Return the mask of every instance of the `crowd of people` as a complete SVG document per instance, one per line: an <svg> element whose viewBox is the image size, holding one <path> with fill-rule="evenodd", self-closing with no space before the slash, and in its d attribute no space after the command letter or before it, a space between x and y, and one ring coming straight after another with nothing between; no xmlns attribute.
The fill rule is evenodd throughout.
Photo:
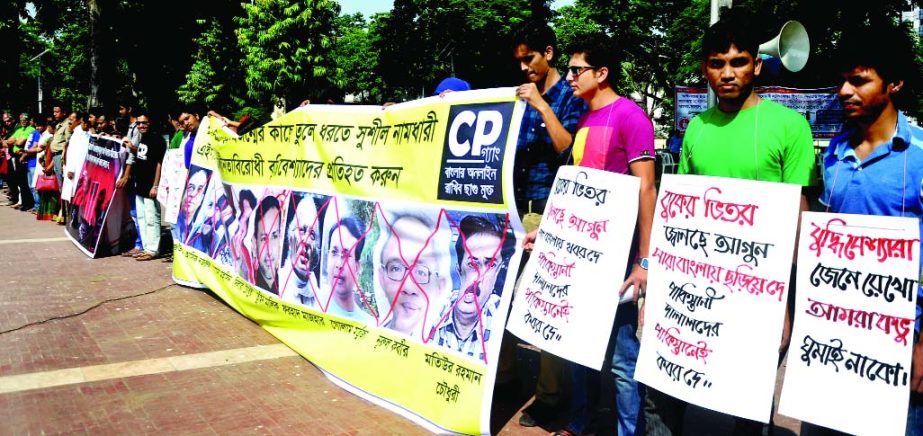
<svg viewBox="0 0 923 436"><path fill-rule="evenodd" d="M554 433L562 436L596 432L603 374L615 385L615 420L618 434L682 435L686 402L635 382L634 371L640 346L638 330L644 307L637 304L647 289L648 248L656 201L654 127L646 112L629 98L615 92L621 66L606 35L582 36L567 51L567 68L563 74L554 66L561 54L553 30L543 23L527 23L517 35L511 50L527 81L515 91L526 104L514 164L514 204L528 233L525 242L527 254L535 238L557 168L563 165L576 165L636 176L641 181L636 238L624 282L611 292L634 293L619 309L611 332L612 350L607 371L601 373L542 352L534 400L522 413L519 423L524 426L544 425L564 416L569 423ZM910 97L917 73L912 42L896 27L861 28L839 40L837 85L848 128L832 141L823 156L822 181L818 182L811 128L803 115L757 95L753 87L763 68L754 34L742 20L730 16L711 26L703 38L699 58L702 72L719 103L691 120L679 150L679 172L802 185L801 210L807 210L812 186L822 182L820 201L829 212L914 217L923 223L923 132L900 110ZM123 138L127 168L116 185L134 195L133 215L138 235L134 248L122 254L143 261L160 257L160 209L155 201L160 177L160 161L167 149L182 148L187 170L202 110L187 107L168 119L174 131L170 136L154 130L152 115L123 103L117 117L95 108L85 114L56 107L49 118L3 114L2 136L3 172L10 205L43 219L64 223L76 165L82 161L90 133ZM920 305L918 301L907 435L923 435L923 344L920 340ZM276 252L264 269L261 257L244 269L254 283L278 293L277 269L298 273L309 257L300 249L289 251L291 259ZM498 391L518 390L514 337L504 338L496 379ZM479 332L456 317L439 332L439 344L459 348ZM390 274L402 278L409 272L386 258L389 233L382 244L380 281L387 292ZM761 434L764 424L736 417L735 434ZM790 299L778 355L780 363L788 347L792 305ZM335 302L342 316L356 313L351 291ZM394 221L388 232L411 234L412 221ZM254 197L248 209L279 214L280 204L257 205ZM801 434L833 434L831 430L804 422ZM230 128L246 130L253 120L232 121L212 113ZM452 88L469 89L468 84L455 78L436 94ZM304 304L315 296L299 291L286 294ZM58 180L57 191L39 182L51 176ZM317 204L303 202L306 215L317 215ZM296 224L285 234L299 235L309 231ZM407 329L394 319L388 327L402 332ZM358 237L349 221L336 222ZM428 270L411 272L429 281ZM296 274L304 284L312 281L306 274ZM246 247L231 240L230 251ZM337 253L347 263L349 252ZM284 265L270 264L285 257Z"/></svg>

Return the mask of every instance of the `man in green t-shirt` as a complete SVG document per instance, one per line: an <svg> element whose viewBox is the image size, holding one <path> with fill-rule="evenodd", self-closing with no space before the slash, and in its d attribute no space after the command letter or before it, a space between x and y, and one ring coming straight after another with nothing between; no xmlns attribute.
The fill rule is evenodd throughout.
<svg viewBox="0 0 923 436"><path fill-rule="evenodd" d="M797 184L805 188L811 185L815 168L812 133L805 117L797 112L771 101L759 97L754 90L755 79L759 76L762 66L755 35L740 18L726 12L724 18L710 27L702 38L701 69L718 99L718 104L693 118L686 130L680 157L679 173ZM683 419L687 403L648 387L645 410L648 434L666 435L683 433ZM734 434L759 434L763 425L759 422L736 418ZM790 312L786 310L782 339L779 350L781 356L788 347L790 332ZM807 210L807 201L804 193L801 197L801 211Z"/></svg>
<svg viewBox="0 0 923 436"><path fill-rule="evenodd" d="M15 207L24 210L29 210L34 206L27 178L27 166L19 161L23 147L30 136L35 130L30 123L30 118L28 114L24 113L19 116L20 124L7 139L3 140L3 145L6 147L11 158L9 162L9 193L10 201L4 205Z"/></svg>

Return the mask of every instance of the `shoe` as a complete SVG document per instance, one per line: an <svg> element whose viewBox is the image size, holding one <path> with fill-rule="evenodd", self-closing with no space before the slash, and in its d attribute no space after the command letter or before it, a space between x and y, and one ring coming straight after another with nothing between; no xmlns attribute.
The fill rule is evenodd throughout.
<svg viewBox="0 0 923 436"><path fill-rule="evenodd" d="M122 257L134 257L142 253L142 250L141 250L137 248L132 248L132 249L128 251L121 254Z"/></svg>
<svg viewBox="0 0 923 436"><path fill-rule="evenodd" d="M523 410L523 411L519 421L520 425L527 427L532 427L548 423L554 420L560 412L559 408L548 404L542 401L536 400Z"/></svg>

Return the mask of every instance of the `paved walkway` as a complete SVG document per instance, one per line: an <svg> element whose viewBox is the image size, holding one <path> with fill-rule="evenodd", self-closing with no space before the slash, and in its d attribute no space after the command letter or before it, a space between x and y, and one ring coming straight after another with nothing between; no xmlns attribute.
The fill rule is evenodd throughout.
<svg viewBox="0 0 923 436"><path fill-rule="evenodd" d="M33 215L2 207L0 211L0 372L0 434L228 434L426 434L425 430L403 417L376 406L333 385L315 367L209 293L174 285L170 277L170 265L159 261L141 262L119 257L89 259L64 236L62 227L50 222L36 222ZM492 424L495 433L532 435L547 434L549 429L519 427L519 410L529 399L530 383L534 383L536 353L527 347L519 347L526 386L516 399L495 402Z"/></svg>

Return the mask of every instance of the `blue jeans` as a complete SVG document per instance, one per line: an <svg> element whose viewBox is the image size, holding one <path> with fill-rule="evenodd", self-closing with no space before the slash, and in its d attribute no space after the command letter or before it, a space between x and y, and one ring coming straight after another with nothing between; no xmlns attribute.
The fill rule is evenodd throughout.
<svg viewBox="0 0 923 436"><path fill-rule="evenodd" d="M640 347L640 343L637 337L638 321L638 306L629 302L619 306L616 316L610 341L614 341L611 347L610 372L614 379L617 420L617 434L621 436L640 434L644 434L644 425L641 407L644 387L634 380L634 373ZM571 420L567 427L572 431L579 434L591 429L594 414L599 394L599 372L571 362L569 368L571 372L573 387L571 410Z"/></svg>
<svg viewBox="0 0 923 436"><path fill-rule="evenodd" d="M39 197L38 192L35 188L32 182L34 178L36 167L27 167L27 178L30 189L33 197L34 203L33 210L37 210L39 205Z"/></svg>

